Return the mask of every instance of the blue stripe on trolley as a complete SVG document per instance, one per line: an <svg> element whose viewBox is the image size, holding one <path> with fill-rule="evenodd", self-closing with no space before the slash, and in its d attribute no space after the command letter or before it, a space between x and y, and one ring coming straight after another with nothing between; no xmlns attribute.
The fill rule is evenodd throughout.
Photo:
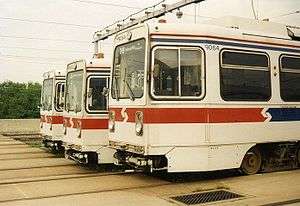
<svg viewBox="0 0 300 206"><path fill-rule="evenodd" d="M241 47L250 48L260 49L267 50L280 51L287 52L291 52L300 53L300 51L299 49L295 49L284 47L278 47L268 46L247 44L241 43L231 42L227 42L214 40L210 40L184 39L178 39L156 38L152 38L152 40L156 42L175 43L198 43L211 44L227 46Z"/></svg>
<svg viewBox="0 0 300 206"><path fill-rule="evenodd" d="M285 121L300 121L300 108L269 108L267 111L272 117L270 121L272 122Z"/></svg>

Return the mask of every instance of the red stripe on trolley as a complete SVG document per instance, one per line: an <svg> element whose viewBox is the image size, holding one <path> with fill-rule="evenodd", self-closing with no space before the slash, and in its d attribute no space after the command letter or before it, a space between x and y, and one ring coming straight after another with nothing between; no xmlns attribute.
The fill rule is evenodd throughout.
<svg viewBox="0 0 300 206"><path fill-rule="evenodd" d="M110 110L115 112L115 117L116 121L124 121L127 117L127 122L135 122L135 112L139 111L143 112L143 118L144 123L153 124L166 123L223 123L246 122L263 122L267 119L262 115L262 108L140 108L142 109L134 108L128 108L124 111L120 108L110 108Z"/></svg>
<svg viewBox="0 0 300 206"><path fill-rule="evenodd" d="M84 119L76 118L64 117L64 126L67 127L72 128L89 129L108 129L108 119Z"/></svg>
<svg viewBox="0 0 300 206"><path fill-rule="evenodd" d="M41 115L40 121L45 123L54 124L63 124L63 116L55 116L45 115Z"/></svg>

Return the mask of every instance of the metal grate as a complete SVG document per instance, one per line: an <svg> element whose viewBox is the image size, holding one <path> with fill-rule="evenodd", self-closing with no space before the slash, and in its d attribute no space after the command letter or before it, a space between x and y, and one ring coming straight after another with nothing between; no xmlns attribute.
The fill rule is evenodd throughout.
<svg viewBox="0 0 300 206"><path fill-rule="evenodd" d="M171 199L172 199L185 204L188 205L193 205L197 204L213 202L225 200L239 198L244 196L235 193L224 190L218 190L216 191L207 192L201 193L197 193L186 195L171 197Z"/></svg>

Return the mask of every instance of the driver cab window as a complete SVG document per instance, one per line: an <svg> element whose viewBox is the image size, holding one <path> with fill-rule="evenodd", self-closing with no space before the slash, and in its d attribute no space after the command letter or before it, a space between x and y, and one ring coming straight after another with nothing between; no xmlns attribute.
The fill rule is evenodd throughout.
<svg viewBox="0 0 300 206"><path fill-rule="evenodd" d="M88 82L87 101L87 107L88 111L92 111L107 110L107 98L104 94L103 96L103 88L108 88L109 83L107 77L91 77Z"/></svg>

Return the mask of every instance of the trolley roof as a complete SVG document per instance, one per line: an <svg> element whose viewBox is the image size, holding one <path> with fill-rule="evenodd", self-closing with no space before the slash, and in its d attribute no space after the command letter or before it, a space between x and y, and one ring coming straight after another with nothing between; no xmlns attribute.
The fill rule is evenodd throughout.
<svg viewBox="0 0 300 206"><path fill-rule="evenodd" d="M53 78L59 77L61 78L65 78L66 74L66 71L64 70L53 70L46 72L43 74L43 76L44 79Z"/></svg>
<svg viewBox="0 0 300 206"><path fill-rule="evenodd" d="M90 69L95 70L101 70L105 69L106 70L111 68L109 61L105 59L101 58L102 59L93 59L87 60L83 59L75 61L72 62L67 65L67 71L75 70L78 66L79 65L80 65L79 67L84 69L86 70ZM73 65L75 66L72 66Z"/></svg>
<svg viewBox="0 0 300 206"><path fill-rule="evenodd" d="M150 34L163 34L176 36L177 35L184 35L192 37L193 35L198 36L206 35L207 36L219 36L231 38L241 38L245 40L263 38L263 41L270 42L281 40L299 40L296 38L299 38L298 33L300 30L298 27L290 28L283 24L266 21L236 17L229 16L204 22L200 24L180 24L180 26L175 23L145 23L148 25ZM294 41L293 44L299 44L300 46L300 41Z"/></svg>
<svg viewBox="0 0 300 206"><path fill-rule="evenodd" d="M98 68L109 68L111 67L110 63L111 65L110 61L109 61L105 59L92 59L90 60L86 60L86 67L89 68L97 69Z"/></svg>

